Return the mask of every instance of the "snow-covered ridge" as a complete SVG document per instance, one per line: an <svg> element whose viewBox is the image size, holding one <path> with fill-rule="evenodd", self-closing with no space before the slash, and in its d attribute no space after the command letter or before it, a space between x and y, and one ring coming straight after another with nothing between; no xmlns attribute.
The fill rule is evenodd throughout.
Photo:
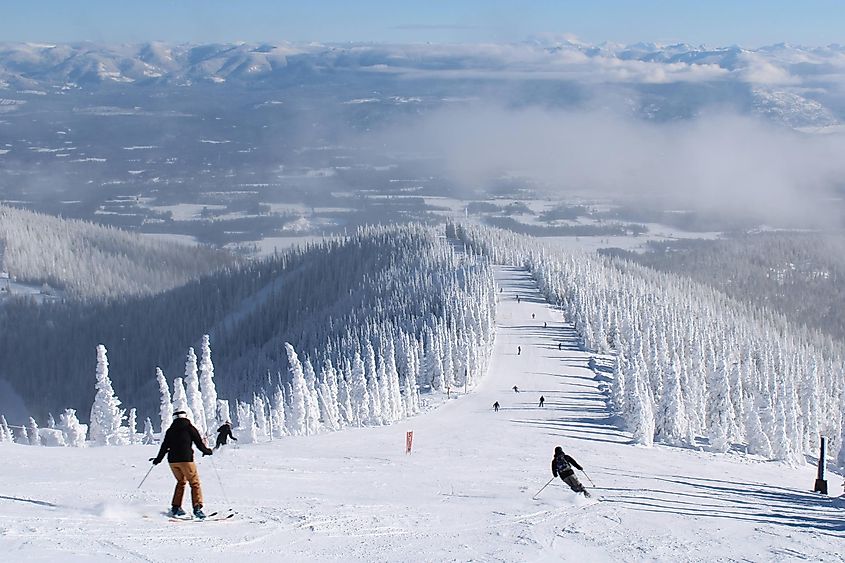
<svg viewBox="0 0 845 563"><path fill-rule="evenodd" d="M556 76L585 79L588 73L600 81L645 82L694 81L731 78L761 84L791 84L803 77L842 75L844 46L811 47L776 45L756 49L644 43L629 45L604 44L594 45L564 41L462 45L308 44L171 44L153 43L131 44L104 44L86 43L47 45L20 43L0 43L0 76L5 81L28 84L81 85L109 82L164 82L185 83L198 80L211 82L250 81L285 75L292 67L297 71L359 70L381 72L452 74L458 76L480 72L490 76L512 72L526 72L539 78Z"/></svg>

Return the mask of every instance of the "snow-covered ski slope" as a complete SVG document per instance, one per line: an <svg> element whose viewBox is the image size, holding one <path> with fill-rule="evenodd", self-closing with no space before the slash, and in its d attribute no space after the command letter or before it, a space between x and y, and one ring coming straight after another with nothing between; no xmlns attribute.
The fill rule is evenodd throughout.
<svg viewBox="0 0 845 563"><path fill-rule="evenodd" d="M441 408L391 427L365 428L228 449L198 461L208 512L233 508L240 514L220 522L170 522L164 515L174 483L165 463L155 468L140 491L135 490L157 448L145 446L74 449L0 445L0 560L7 561L498 561L730 561L845 560L845 502L809 493L815 475L812 465L796 469L775 463L660 446L648 449L628 445L628 436L610 424L587 353L578 348L574 330L542 299L527 272L499 266L498 334L490 373L470 396L456 395ZM550 477L550 459L557 444L581 463L597 486L591 490L603 501L593 505L555 480L535 501L531 498ZM413 454L404 454L405 431L414 430ZM829 476L832 494L841 493L839 477ZM496 400L502 407L497 414L491 407ZM546 407L537 406L541 393Z"/></svg>

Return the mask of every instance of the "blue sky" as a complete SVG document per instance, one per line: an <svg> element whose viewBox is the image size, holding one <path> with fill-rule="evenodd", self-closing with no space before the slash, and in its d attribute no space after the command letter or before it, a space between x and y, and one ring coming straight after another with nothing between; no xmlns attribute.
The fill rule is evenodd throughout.
<svg viewBox="0 0 845 563"><path fill-rule="evenodd" d="M576 2L567 0L510 1L500 0L431 0L427 2L368 0L169 0L12 0L3 3L0 21L0 41L71 41L136 42L152 40L179 42L246 41L310 41L333 42L360 41L391 42L496 42L517 41L543 34L572 35L587 42L686 41L694 44L759 46L783 41L808 45L845 43L845 2L838 0L767 1L743 0L672 1L668 0L597 0Z"/></svg>

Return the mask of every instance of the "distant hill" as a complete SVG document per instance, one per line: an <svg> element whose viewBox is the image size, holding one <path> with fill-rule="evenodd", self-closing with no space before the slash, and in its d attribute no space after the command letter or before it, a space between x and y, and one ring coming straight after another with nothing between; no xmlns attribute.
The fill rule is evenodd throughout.
<svg viewBox="0 0 845 563"><path fill-rule="evenodd" d="M66 298L78 300L109 299L156 294L182 285L193 279L234 263L235 258L226 252L170 242L78 220L67 220L11 207L0 205L0 270L16 278L18 282L41 285L46 284L61 291Z"/></svg>

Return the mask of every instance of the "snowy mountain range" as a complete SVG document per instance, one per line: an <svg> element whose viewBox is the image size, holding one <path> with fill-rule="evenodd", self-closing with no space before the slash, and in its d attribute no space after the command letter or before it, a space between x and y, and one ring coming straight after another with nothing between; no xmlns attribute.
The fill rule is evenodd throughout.
<svg viewBox="0 0 845 563"><path fill-rule="evenodd" d="M759 48L691 46L687 44L661 45L653 43L591 45L571 41L541 40L523 43L463 45L312 44L169 44L154 42L138 44L107 45L91 43L64 44L0 43L0 88L18 92L56 92L116 85L187 86L198 83L279 86L340 80L370 80L375 84L389 78L418 79L447 85L460 80L481 81L491 86L514 82L561 83L586 89L588 98L607 94L609 84L617 87L624 97L630 97L630 88L676 101L665 105L661 118L683 117L686 109L677 107L679 102L702 97L702 102L725 105L771 118L792 127L826 127L837 125L845 110L839 87L845 77L845 46L807 47L779 44ZM559 93L543 95L550 103L573 97ZM653 103L641 112L647 117L655 117Z"/></svg>

